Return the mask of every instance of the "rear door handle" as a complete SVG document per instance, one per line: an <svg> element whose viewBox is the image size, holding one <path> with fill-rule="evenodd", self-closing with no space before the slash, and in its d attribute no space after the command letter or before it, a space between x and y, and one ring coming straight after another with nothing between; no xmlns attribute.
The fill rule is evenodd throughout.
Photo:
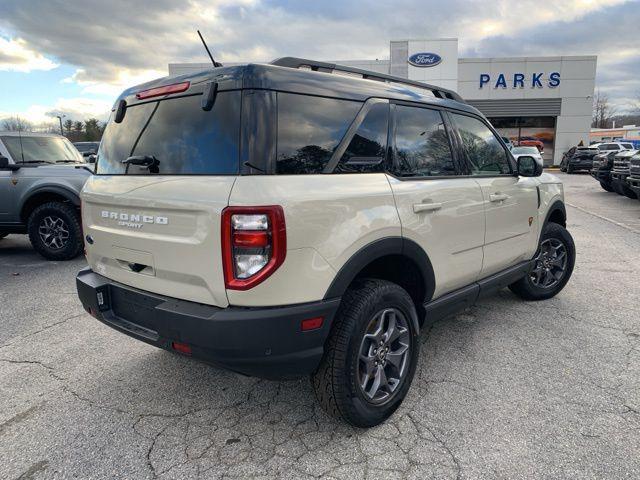
<svg viewBox="0 0 640 480"><path fill-rule="evenodd" d="M415 204L413 205L413 209L414 213L427 212L431 212L439 210L442 208L442 203L435 203L430 202L426 203L421 203Z"/></svg>
<svg viewBox="0 0 640 480"><path fill-rule="evenodd" d="M489 198L491 202L498 202L506 200L509 198L509 195L504 194L500 193L489 194Z"/></svg>

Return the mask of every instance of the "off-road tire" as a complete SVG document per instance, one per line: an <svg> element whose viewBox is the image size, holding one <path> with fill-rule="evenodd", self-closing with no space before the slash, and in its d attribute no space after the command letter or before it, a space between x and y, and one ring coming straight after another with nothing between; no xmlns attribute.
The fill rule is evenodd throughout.
<svg viewBox="0 0 640 480"><path fill-rule="evenodd" d="M30 241L35 250L46 259L51 260L69 260L78 256L82 251L83 247L82 232L79 215L75 207L69 204L58 202L49 202L36 207L30 215L28 219L28 232ZM52 248L46 244L41 236L40 231L43 222L47 217L62 220L68 233L68 238L61 248Z"/></svg>
<svg viewBox="0 0 640 480"><path fill-rule="evenodd" d="M547 223L543 230L540 240L539 245L542 245L545 241L550 240L558 241L563 244L566 250L567 260L563 275L556 285L548 288L543 288L535 284L531 273L509 286L512 292L524 299L530 301L545 300L553 297L561 291L570 279L575 263L575 245L572 237L568 231L561 225L554 223ZM539 257L541 248L539 246L534 259Z"/></svg>
<svg viewBox="0 0 640 480"><path fill-rule="evenodd" d="M638 197L636 193L626 185L622 185L621 188L622 194L628 198L636 200Z"/></svg>
<svg viewBox="0 0 640 480"><path fill-rule="evenodd" d="M414 375L419 353L419 347L416 310L413 301L406 291L397 285L388 281L373 279L364 279L357 282L345 293L333 323L329 337L325 346L325 353L318 368L312 375L312 383L316 398L325 411L335 418L343 420L354 426L365 428L378 425L394 413L408 392ZM379 312L389 308L398 310L407 320L410 341L405 373L396 389L388 401L381 405L372 403L367 400L358 382L360 363L360 352L364 336L371 321Z"/></svg>
<svg viewBox="0 0 640 480"><path fill-rule="evenodd" d="M609 192L615 192L615 191L611 184L600 182L601 187L606 191Z"/></svg>

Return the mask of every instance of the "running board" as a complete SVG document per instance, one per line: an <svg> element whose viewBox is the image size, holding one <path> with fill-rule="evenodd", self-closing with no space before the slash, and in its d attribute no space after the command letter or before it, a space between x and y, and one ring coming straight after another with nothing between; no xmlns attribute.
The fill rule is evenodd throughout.
<svg viewBox="0 0 640 480"><path fill-rule="evenodd" d="M455 314L473 305L479 300L493 295L504 288L524 277L531 269L533 264L533 260L529 260L485 278L463 288L453 291L425 304L424 307L429 323L442 319Z"/></svg>

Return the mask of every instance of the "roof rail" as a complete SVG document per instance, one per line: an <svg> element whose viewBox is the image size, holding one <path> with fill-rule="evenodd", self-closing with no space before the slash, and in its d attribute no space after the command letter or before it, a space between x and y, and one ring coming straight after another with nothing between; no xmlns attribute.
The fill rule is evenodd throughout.
<svg viewBox="0 0 640 480"><path fill-rule="evenodd" d="M336 71L361 75L362 79L367 79L390 83L398 83L412 86L423 89L429 90L438 98L454 100L462 103L466 103L458 93L444 88L424 83L410 80L394 76L342 65L300 58L294 57L283 57L272 61L272 65L291 68L307 67L314 71L329 73Z"/></svg>

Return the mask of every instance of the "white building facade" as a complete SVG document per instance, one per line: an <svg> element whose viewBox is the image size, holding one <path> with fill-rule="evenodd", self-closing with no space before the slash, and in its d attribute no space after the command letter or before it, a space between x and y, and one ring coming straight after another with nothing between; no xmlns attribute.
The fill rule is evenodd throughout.
<svg viewBox="0 0 640 480"><path fill-rule="evenodd" d="M452 38L427 40L395 40L390 42L390 60L359 60L333 61L342 64L428 83L457 91L464 99L484 113L500 133L515 144L534 145L543 150L543 157L547 165L560 163L563 152L581 142L588 146L596 74L597 56L524 57L502 58L458 58L458 39ZM209 68L210 64L169 64L169 74L174 75Z"/></svg>

